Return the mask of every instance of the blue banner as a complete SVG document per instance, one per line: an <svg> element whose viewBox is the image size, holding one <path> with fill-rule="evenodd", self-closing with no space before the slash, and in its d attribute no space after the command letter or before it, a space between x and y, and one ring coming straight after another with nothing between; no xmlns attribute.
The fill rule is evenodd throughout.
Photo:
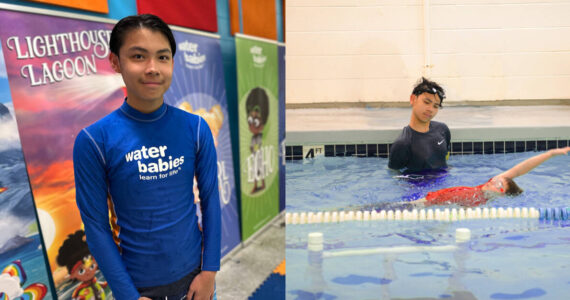
<svg viewBox="0 0 570 300"><path fill-rule="evenodd" d="M286 177L285 168L285 125L285 117L286 119L285 110L285 45L278 45L278 51L279 95L279 142L280 148L279 153L279 157L280 165L279 163L280 184L279 207L279 211L283 211L285 207L285 201L286 197L285 190L285 175Z"/></svg>
<svg viewBox="0 0 570 300"><path fill-rule="evenodd" d="M231 142L222 57L220 44L218 39L211 37L177 31L173 31L177 44L177 50L174 60L174 67L173 80L170 88L165 95L165 101L169 104L195 114L202 116L206 121L211 129L216 147L218 160L218 176L220 192L220 202L222 210L222 244L221 251L223 256L233 249L241 241L235 184ZM199 193L195 184L195 194L199 199Z"/></svg>

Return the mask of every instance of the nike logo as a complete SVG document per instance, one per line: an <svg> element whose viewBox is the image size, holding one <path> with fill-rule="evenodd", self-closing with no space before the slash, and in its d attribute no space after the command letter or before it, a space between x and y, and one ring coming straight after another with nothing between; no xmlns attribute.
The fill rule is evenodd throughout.
<svg viewBox="0 0 570 300"><path fill-rule="evenodd" d="M445 141L443 140L442 140L437 143L439 145L440 145Z"/></svg>

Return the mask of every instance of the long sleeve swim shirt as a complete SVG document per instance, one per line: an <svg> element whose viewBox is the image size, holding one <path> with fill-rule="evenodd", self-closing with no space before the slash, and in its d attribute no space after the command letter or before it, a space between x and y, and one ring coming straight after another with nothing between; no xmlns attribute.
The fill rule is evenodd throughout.
<svg viewBox="0 0 570 300"><path fill-rule="evenodd" d="M174 282L201 266L202 270L216 271L220 268L221 216L218 187L216 151L210 129L202 118L165 104L152 113L146 114L134 109L125 102L120 108L80 132L75 141L73 155L76 189L76 199L85 228L87 242L92 253L110 286L115 298L121 300L139 299L137 288L165 285ZM193 191L193 179L196 175L200 192L202 216L202 232L198 226Z"/></svg>
<svg viewBox="0 0 570 300"><path fill-rule="evenodd" d="M404 128L398 137L390 147L389 161L388 166L392 169L404 169L405 173L427 170L433 170L447 167L446 158L451 146L450 140L451 134L449 129L446 124L440 122L430 121L429 131L425 133L415 131L409 125Z"/></svg>

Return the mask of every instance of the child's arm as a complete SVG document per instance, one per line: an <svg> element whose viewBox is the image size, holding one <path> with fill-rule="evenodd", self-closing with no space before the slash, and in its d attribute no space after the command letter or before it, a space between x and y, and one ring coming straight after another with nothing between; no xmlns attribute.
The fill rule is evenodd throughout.
<svg viewBox="0 0 570 300"><path fill-rule="evenodd" d="M516 177L523 175L527 173L547 160L555 156L562 155L567 155L570 150L570 147L564 147L566 148L553 149L530 158L518 164L512 168L506 171L499 175L513 179Z"/></svg>

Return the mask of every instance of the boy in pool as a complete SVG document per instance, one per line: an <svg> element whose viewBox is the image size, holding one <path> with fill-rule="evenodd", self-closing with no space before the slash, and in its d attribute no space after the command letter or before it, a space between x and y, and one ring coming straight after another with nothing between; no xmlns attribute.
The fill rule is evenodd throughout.
<svg viewBox="0 0 570 300"><path fill-rule="evenodd" d="M392 169L404 170L407 173L445 168L447 167L446 161L449 153L451 136L450 131L446 124L440 122L430 121L435 117L442 105L445 95L443 88L434 82L422 77L418 84L415 86L410 97L410 103L412 107L412 111L409 125L404 128L399 136L390 147L389 162L388 166Z"/></svg>
<svg viewBox="0 0 570 300"><path fill-rule="evenodd" d="M500 196L507 195L515 196L520 194L524 191L512 180L525 174L551 158L560 155L567 155L570 150L570 146L564 148L552 149L532 157L518 164L512 168L500 174L493 177L485 183L475 187L467 187L463 186L447 188L432 192L427 193L426 197L413 201L407 202L385 203L374 208L377 210L400 209L408 209L419 208L436 205L453 204L469 207L472 207L484 204L488 201Z"/></svg>

